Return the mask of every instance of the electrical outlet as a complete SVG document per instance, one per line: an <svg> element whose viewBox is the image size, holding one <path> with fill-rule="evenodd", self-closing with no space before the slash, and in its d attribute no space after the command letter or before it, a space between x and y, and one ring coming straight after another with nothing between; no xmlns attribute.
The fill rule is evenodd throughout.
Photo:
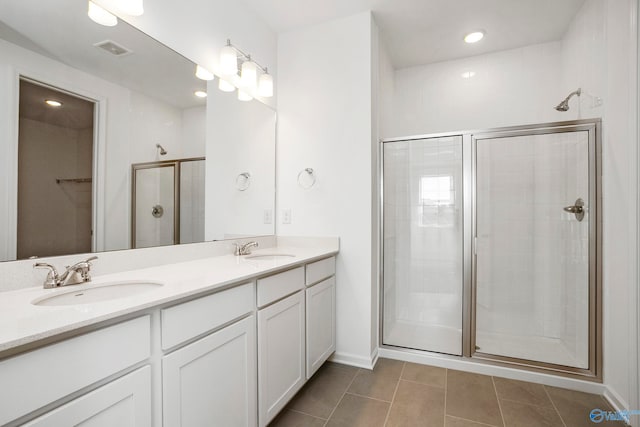
<svg viewBox="0 0 640 427"><path fill-rule="evenodd" d="M265 209L264 212L264 216L263 220L264 224L272 224L273 220L273 214L271 209Z"/></svg>
<svg viewBox="0 0 640 427"><path fill-rule="evenodd" d="M291 224L291 209L284 209L282 212L282 223L285 224Z"/></svg>

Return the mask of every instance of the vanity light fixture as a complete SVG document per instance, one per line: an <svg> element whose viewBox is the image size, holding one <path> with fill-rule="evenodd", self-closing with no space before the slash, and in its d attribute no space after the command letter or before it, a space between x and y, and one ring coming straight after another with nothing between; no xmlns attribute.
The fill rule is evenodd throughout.
<svg viewBox="0 0 640 427"><path fill-rule="evenodd" d="M88 0L88 15L91 20L101 25L111 27L117 25L117 17L98 5L93 2L94 1Z"/></svg>
<svg viewBox="0 0 640 427"><path fill-rule="evenodd" d="M49 106L57 108L62 106L63 105L62 102L56 100L50 99L46 99L44 102Z"/></svg>
<svg viewBox="0 0 640 427"><path fill-rule="evenodd" d="M254 89L255 91L257 80L257 68L256 64L252 61L249 55L248 58L242 65L240 79L240 83L242 87L247 88Z"/></svg>
<svg viewBox="0 0 640 427"><path fill-rule="evenodd" d="M461 74L461 77L467 79L474 77L477 74L473 71L466 71Z"/></svg>
<svg viewBox="0 0 640 427"><path fill-rule="evenodd" d="M263 66L253 59L250 54L244 52L235 46L227 38L227 44L222 48L220 56L220 68L223 75L228 77L220 80L219 86L220 90L232 92L234 84L240 87L238 95L238 99L243 100L249 100L254 98L250 95L256 93L262 97L273 97L273 78L268 72L267 68ZM238 64L241 63L241 72L238 78Z"/></svg>
<svg viewBox="0 0 640 427"><path fill-rule="evenodd" d="M485 35L485 31L483 30L478 30L465 35L464 40L465 42L470 44L478 42L483 39Z"/></svg>
<svg viewBox="0 0 640 427"><path fill-rule="evenodd" d="M235 48L231 44L230 40L227 40L227 44L221 49L220 56L220 62L221 72L226 75L233 75L237 74L238 70L237 53Z"/></svg>
<svg viewBox="0 0 640 427"><path fill-rule="evenodd" d="M207 93L205 91L197 90L199 91L195 91L194 94L195 96L201 98L205 98L207 97Z"/></svg>
<svg viewBox="0 0 640 427"><path fill-rule="evenodd" d="M199 79L209 81L207 80L212 80L214 79L214 75L210 71L199 65L197 65L195 74Z"/></svg>
<svg viewBox="0 0 640 427"><path fill-rule="evenodd" d="M243 101L250 101L254 98L251 96L243 90L242 89L238 89L238 100Z"/></svg>
<svg viewBox="0 0 640 427"><path fill-rule="evenodd" d="M226 80L221 78L219 80L219 84L218 86L221 91L226 92L232 92L236 90L235 86Z"/></svg>
<svg viewBox="0 0 640 427"><path fill-rule="evenodd" d="M262 97L273 97L273 78L268 72L265 67L265 73L260 76L258 86L258 94Z"/></svg>

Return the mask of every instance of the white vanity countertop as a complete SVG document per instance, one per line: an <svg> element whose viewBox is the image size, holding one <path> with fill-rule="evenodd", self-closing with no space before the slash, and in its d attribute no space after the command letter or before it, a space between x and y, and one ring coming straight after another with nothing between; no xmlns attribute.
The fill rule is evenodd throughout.
<svg viewBox="0 0 640 427"><path fill-rule="evenodd" d="M316 245L280 246L253 251L253 255L266 254L292 254L296 257L284 257L273 260L256 260L230 255L226 255L94 277L89 285L75 285L54 289L36 287L0 293L0 359L3 352L60 334L139 311L217 289L232 284L241 284L258 277L337 254L338 250L337 241L325 240ZM85 287L114 282L129 282L133 281L158 282L165 285L144 293L97 303L62 306L36 306L31 302L44 296L67 292L71 289L81 290Z"/></svg>

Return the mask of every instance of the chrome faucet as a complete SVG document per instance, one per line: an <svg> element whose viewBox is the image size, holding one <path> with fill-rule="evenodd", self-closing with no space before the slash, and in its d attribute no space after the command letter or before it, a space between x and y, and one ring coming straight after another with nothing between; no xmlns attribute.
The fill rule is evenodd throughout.
<svg viewBox="0 0 640 427"><path fill-rule="evenodd" d="M59 275L56 269L53 265L46 263L38 263L34 264L34 268L45 268L49 270L44 283L43 286L46 289L89 282L91 279L90 271L92 266L91 262L99 258L97 256L93 256L85 260L76 263L70 266L66 266L65 272Z"/></svg>
<svg viewBox="0 0 640 427"><path fill-rule="evenodd" d="M258 243L256 241L252 241L244 244L236 243L238 242L234 243L235 247L234 255L238 256L245 255L250 255L251 253L251 248L256 247L258 247Z"/></svg>

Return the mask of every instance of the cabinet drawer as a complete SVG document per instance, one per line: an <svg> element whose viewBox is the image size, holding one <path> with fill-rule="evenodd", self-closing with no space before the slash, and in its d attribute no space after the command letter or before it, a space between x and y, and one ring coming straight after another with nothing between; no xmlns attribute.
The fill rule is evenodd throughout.
<svg viewBox="0 0 640 427"><path fill-rule="evenodd" d="M25 427L89 426L121 426L152 427L151 400L151 370L150 366L145 366L72 401L28 423Z"/></svg>
<svg viewBox="0 0 640 427"><path fill-rule="evenodd" d="M2 407L0 411L0 425L20 417L144 360L150 357L150 317L147 315L54 344L4 360L0 362L0 376L2 385L0 389L0 400Z"/></svg>
<svg viewBox="0 0 640 427"><path fill-rule="evenodd" d="M325 259L312 263L306 265L306 285L308 286L316 283L331 276L335 275L335 257L332 257Z"/></svg>
<svg viewBox="0 0 640 427"><path fill-rule="evenodd" d="M304 287L304 267L299 267L294 269L258 280L257 283L257 305L261 307L295 292Z"/></svg>
<svg viewBox="0 0 640 427"><path fill-rule="evenodd" d="M161 310L162 326L162 349L167 350L187 340L207 332L244 315L252 311L254 307L254 283L247 283L204 297L165 309Z"/></svg>

